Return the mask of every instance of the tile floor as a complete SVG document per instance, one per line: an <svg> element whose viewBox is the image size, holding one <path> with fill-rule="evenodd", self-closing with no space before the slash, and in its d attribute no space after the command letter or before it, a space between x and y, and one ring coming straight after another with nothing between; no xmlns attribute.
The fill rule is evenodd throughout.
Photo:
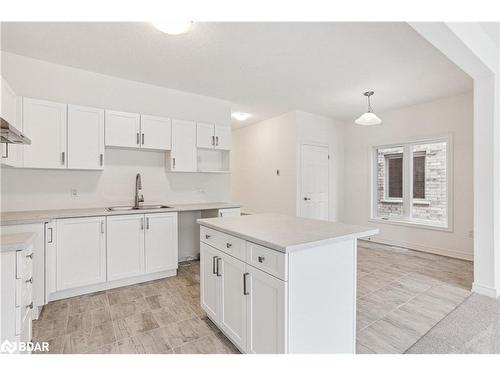
<svg viewBox="0 0 500 375"><path fill-rule="evenodd" d="M199 262L180 264L178 276L54 302L44 307L40 319L33 322L33 341L49 341L51 353L239 353L236 349L207 318L199 305ZM358 254L358 307L357 326L358 332L357 353L403 353L468 296L472 281L472 263L453 259L379 245L360 242Z"/></svg>

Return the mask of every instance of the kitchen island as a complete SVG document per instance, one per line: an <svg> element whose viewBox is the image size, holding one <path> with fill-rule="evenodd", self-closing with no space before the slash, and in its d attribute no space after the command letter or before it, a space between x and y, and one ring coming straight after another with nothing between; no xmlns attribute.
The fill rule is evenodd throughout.
<svg viewBox="0 0 500 375"><path fill-rule="evenodd" d="M236 217L199 219L201 248L200 279L201 305L209 317L243 353L355 353L356 321L356 257L357 239L378 234L378 229L355 226L336 222L321 221L276 214L258 214Z"/></svg>

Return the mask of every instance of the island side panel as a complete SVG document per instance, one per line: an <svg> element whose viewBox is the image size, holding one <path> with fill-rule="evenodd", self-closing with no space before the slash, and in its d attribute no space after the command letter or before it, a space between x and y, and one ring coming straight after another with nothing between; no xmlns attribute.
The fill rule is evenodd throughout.
<svg viewBox="0 0 500 375"><path fill-rule="evenodd" d="M355 353L356 327L356 238L298 251L289 253L289 340L289 353Z"/></svg>

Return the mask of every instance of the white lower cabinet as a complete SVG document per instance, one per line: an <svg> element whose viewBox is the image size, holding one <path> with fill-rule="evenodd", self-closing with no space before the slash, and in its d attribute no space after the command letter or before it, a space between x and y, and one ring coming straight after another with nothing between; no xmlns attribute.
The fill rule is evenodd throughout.
<svg viewBox="0 0 500 375"><path fill-rule="evenodd" d="M57 291L61 291L98 283L106 281L106 242L105 221L105 217L85 217L87 218L61 219L56 221L56 287Z"/></svg>
<svg viewBox="0 0 500 375"><path fill-rule="evenodd" d="M201 305L209 317L222 331L243 353L286 353L286 304L287 282L270 275L202 241L200 245L201 253L200 285Z"/></svg>
<svg viewBox="0 0 500 375"><path fill-rule="evenodd" d="M177 213L161 213L157 214L145 214L146 225L145 244L145 269L146 273L150 273L163 271L177 269L178 259L178 243L177 220Z"/></svg>
<svg viewBox="0 0 500 375"><path fill-rule="evenodd" d="M143 274L145 269L144 264L144 251L145 221L143 213L136 215L123 215L108 217L107 220L107 280L111 281L114 280L137 276Z"/></svg>

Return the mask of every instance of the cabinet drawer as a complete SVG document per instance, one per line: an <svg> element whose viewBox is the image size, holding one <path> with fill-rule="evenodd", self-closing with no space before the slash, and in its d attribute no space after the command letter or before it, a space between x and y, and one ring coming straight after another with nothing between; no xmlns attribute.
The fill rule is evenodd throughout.
<svg viewBox="0 0 500 375"><path fill-rule="evenodd" d="M17 253L17 269L16 278L21 279L28 279L32 276L33 270L33 258L34 254L32 248L28 248L27 250L19 251Z"/></svg>
<svg viewBox="0 0 500 375"><path fill-rule="evenodd" d="M246 242L247 255L246 262L251 265L282 280L288 280L287 269L287 258L286 254L250 242Z"/></svg>
<svg viewBox="0 0 500 375"><path fill-rule="evenodd" d="M239 238L202 226L200 228L200 240L205 243L226 253L240 260L245 261L246 256L245 253L245 241Z"/></svg>

